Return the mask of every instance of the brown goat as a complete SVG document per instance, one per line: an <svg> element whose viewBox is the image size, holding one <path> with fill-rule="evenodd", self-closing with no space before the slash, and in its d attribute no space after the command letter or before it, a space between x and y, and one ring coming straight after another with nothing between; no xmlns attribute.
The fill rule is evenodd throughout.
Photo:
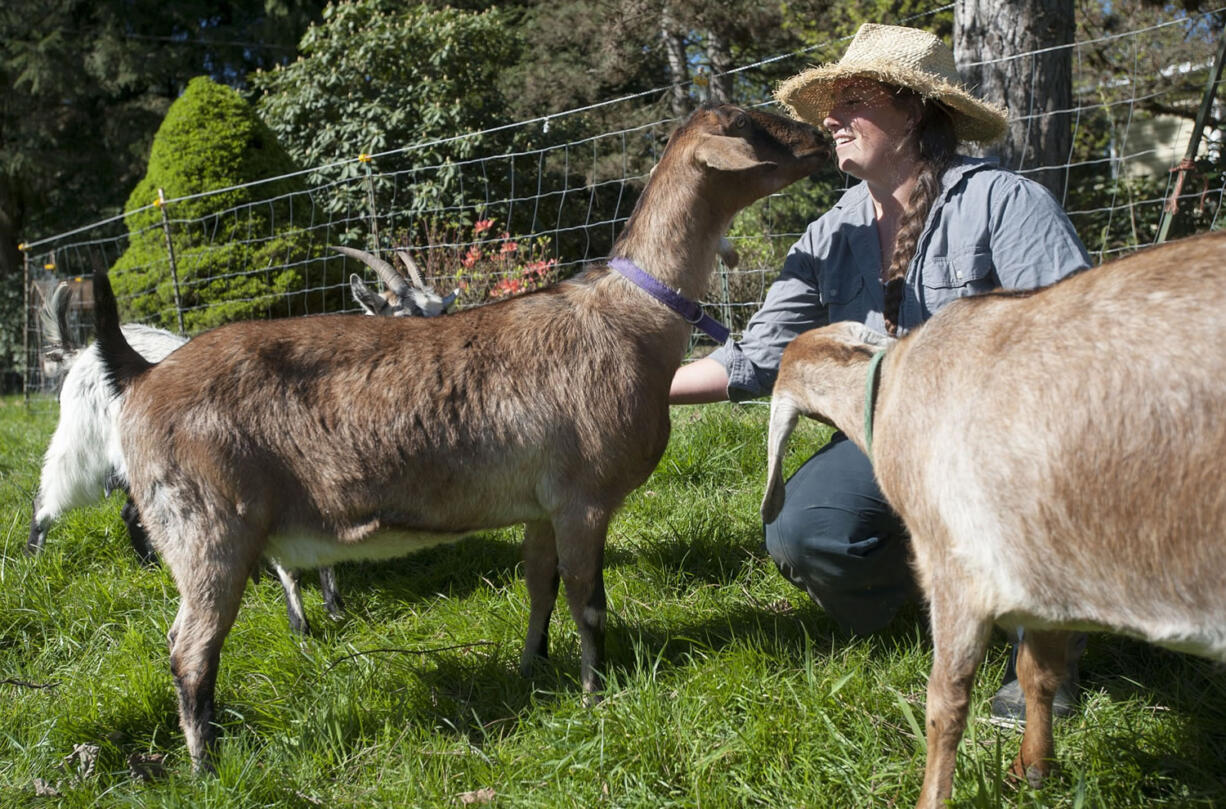
<svg viewBox="0 0 1226 809"><path fill-rule="evenodd" d="M784 352L771 409L768 485L762 516L771 522L783 503L779 459L799 413L837 426L862 449L866 447L866 376L873 353L886 344L873 414L871 457L880 487L910 531L914 565L929 604L934 658L927 693L927 768L919 808L937 809L951 796L956 750L966 722L973 678L993 624L1026 629L1017 667L1027 706L1025 736L1011 771L1038 783L1052 763L1051 705L1065 671L1068 630L1102 630L1130 635L1168 647L1226 661L1226 342L1226 232L1216 232L1147 250L1076 275L1034 294L995 293L955 302L896 344L847 322L799 335Z"/></svg>
<svg viewBox="0 0 1226 809"><path fill-rule="evenodd" d="M398 556L485 529L525 522L525 575L532 606L521 668L546 655L547 629L561 577L581 641L581 686L589 694L599 688L606 610L602 563L608 521L625 496L649 477L669 438L668 389L687 347L691 325L621 276L601 267L546 290L436 319L323 317L231 324L203 334L154 367L125 349L108 281L97 277L99 344L112 377L128 391L119 424L133 491L155 545L174 576L182 600L170 634L170 663L179 691L181 720L194 763L210 767L214 685L221 646L238 610L247 574L265 552L293 568ZM812 127L763 112L725 106L699 109L674 134L613 250L693 300L707 289L720 236L738 209L816 170L830 154L824 138Z"/></svg>

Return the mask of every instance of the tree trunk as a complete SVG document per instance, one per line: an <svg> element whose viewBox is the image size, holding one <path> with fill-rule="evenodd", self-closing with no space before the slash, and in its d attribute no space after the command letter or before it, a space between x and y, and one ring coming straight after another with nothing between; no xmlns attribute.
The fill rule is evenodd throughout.
<svg viewBox="0 0 1226 809"><path fill-rule="evenodd" d="M709 92L709 101L716 103L730 103L733 99L733 75L728 73L732 65L732 61L728 42L717 32L710 30L707 34L706 50L711 72Z"/></svg>
<svg viewBox="0 0 1226 809"><path fill-rule="evenodd" d="M22 338L24 295L24 256L18 248L20 233L24 219L24 201L15 181L0 174L0 318L4 331L0 333L0 371L26 363L24 356L18 361Z"/></svg>
<svg viewBox="0 0 1226 809"><path fill-rule="evenodd" d="M0 175L0 284L22 273L22 258L18 246L20 230L24 219L24 202L18 187L18 181L5 176Z"/></svg>
<svg viewBox="0 0 1226 809"><path fill-rule="evenodd" d="M669 67L671 87L670 98L670 108L673 115L678 118L685 117L690 111L690 103L688 87L690 81L685 50L685 36L678 29L669 7L665 4L661 18L661 35L664 45Z"/></svg>
<svg viewBox="0 0 1226 809"><path fill-rule="evenodd" d="M980 153L999 157L1003 167L1021 171L1050 189L1059 201L1064 198L1068 162L1071 149L1072 94L1071 83L1072 48L1062 48L1034 54L1037 50L1073 43L1075 28L1073 0L957 0L955 7L954 52L960 75L968 86L985 99L1006 105L1010 116L1009 130L1002 142L985 147ZM1024 58L1009 58L1029 52Z"/></svg>

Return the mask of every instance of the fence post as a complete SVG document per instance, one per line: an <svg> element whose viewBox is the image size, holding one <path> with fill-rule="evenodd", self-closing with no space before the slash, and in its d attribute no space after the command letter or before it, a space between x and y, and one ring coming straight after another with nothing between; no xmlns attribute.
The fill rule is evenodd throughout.
<svg viewBox="0 0 1226 809"><path fill-rule="evenodd" d="M161 212L163 227L169 259L172 278L173 293L177 317L179 333L186 334L180 293L176 259L172 239L169 219L166 209L163 188L158 188L158 199L156 204Z"/></svg>
<svg viewBox="0 0 1226 809"><path fill-rule="evenodd" d="M1155 243L1163 243L1166 239L1171 222L1178 211L1178 201L1187 172L1193 169L1195 159L1216 91L1223 69L1223 61L1226 56L1226 33L1223 33L1210 75L1207 87L1191 133L1185 155L1177 167L1170 170L1177 175L1170 195L1164 207L1158 234Z"/></svg>
<svg viewBox="0 0 1226 809"><path fill-rule="evenodd" d="M30 365L29 347L30 337L30 309L32 302L30 291L29 250L25 243L18 246L23 255L23 358L22 362L23 368L22 378L23 400L24 406L28 408L30 400L29 389Z"/></svg>
<svg viewBox="0 0 1226 809"><path fill-rule="evenodd" d="M372 158L368 153L361 153L358 158L365 170L365 181L370 219L371 246L372 251L377 251L379 246L379 235L376 204L373 181L373 172L370 165Z"/></svg>

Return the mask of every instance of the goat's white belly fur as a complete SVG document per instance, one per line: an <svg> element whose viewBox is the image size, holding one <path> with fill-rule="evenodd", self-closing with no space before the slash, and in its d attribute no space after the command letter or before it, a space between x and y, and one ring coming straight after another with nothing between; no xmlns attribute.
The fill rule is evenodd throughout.
<svg viewBox="0 0 1226 809"><path fill-rule="evenodd" d="M389 529L374 532L360 542L346 543L329 534L312 532L297 532L270 536L264 553L284 567L291 569L301 569L332 565L344 561L382 560L404 556L436 545L459 541L467 533L428 533Z"/></svg>
<svg viewBox="0 0 1226 809"><path fill-rule="evenodd" d="M1132 637L1175 651L1198 655L1226 663L1226 630L1218 622L1220 616L1213 614L1188 616L1176 608L1166 609L1160 604L1149 604L1146 615L1128 614L1122 609L1088 607L1084 609L1085 615L1065 616L1037 610L1024 610L1000 615L997 622L1003 627L1019 626L1028 628L1091 631L1107 631Z"/></svg>

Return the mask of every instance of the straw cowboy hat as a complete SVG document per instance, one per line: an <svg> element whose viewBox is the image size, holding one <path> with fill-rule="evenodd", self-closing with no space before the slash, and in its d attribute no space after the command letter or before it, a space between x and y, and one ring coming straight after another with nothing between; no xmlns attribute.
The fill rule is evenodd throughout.
<svg viewBox="0 0 1226 809"><path fill-rule="evenodd" d="M925 98L942 103L953 116L955 132L960 140L987 143L1002 137L1007 125L1007 113L1003 108L976 98L962 84L958 76L952 51L936 35L913 28L865 23L859 29L842 58L836 63L811 68L783 82L776 91L775 98L788 108L794 117L820 126L833 107L833 92L836 81L853 77L865 77L913 90Z"/></svg>

